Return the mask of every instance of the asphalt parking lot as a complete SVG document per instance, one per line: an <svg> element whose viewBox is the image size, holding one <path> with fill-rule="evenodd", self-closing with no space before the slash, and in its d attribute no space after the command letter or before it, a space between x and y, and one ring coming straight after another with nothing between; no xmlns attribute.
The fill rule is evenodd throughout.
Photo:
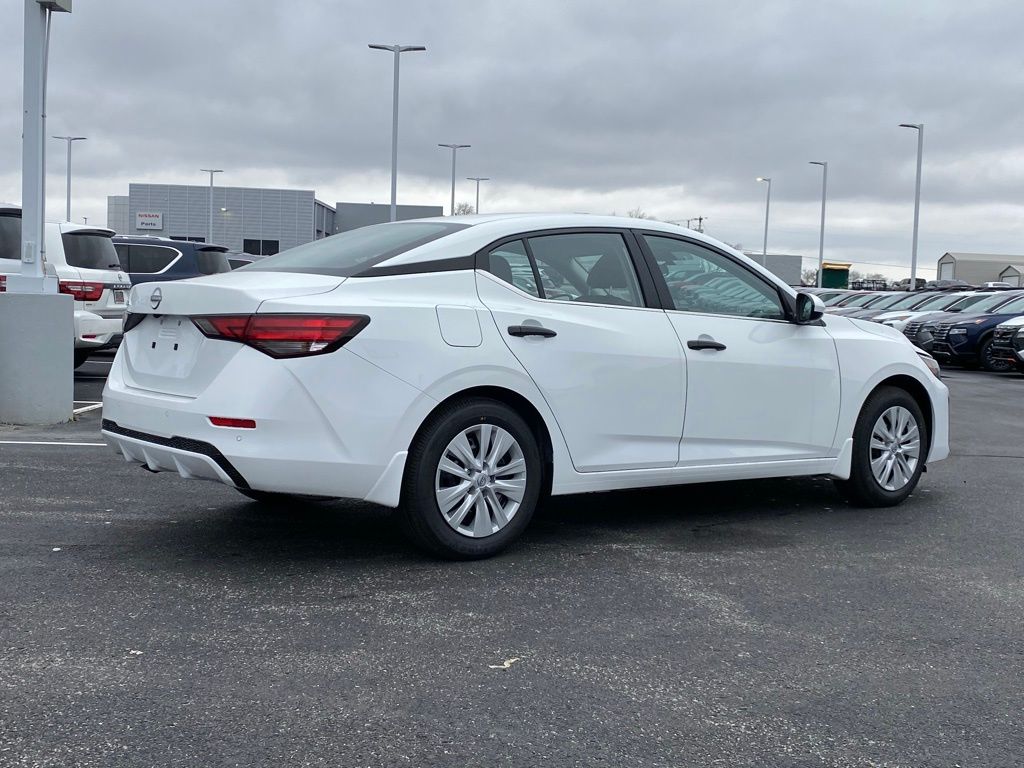
<svg viewBox="0 0 1024 768"><path fill-rule="evenodd" d="M899 509L863 511L846 507L825 479L761 481L566 498L552 502L513 550L492 561L452 564L425 559L405 545L386 510L352 502L268 510L221 486L143 472L98 443L99 409L83 412L74 425L44 430L0 429L0 766L474 766L547 764L561 766L1020 766L1024 684L1024 377L953 371L945 378L952 391L953 457L931 468L918 491ZM98 399L110 358L97 358L76 374L76 397L84 406Z"/></svg>

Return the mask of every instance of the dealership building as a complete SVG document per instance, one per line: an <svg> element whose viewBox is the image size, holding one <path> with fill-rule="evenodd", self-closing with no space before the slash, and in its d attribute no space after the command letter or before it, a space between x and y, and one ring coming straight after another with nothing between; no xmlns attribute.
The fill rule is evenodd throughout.
<svg viewBox="0 0 1024 768"><path fill-rule="evenodd" d="M130 183L128 195L107 197L107 226L122 235L151 235L201 242L210 240L236 251L262 255L268 255L339 232L389 220L390 206L358 203L341 203L331 206L317 199L313 190L212 187L213 229L210 237L211 188L207 185L179 185ZM398 206L398 219L406 219L442 215L442 206Z"/></svg>

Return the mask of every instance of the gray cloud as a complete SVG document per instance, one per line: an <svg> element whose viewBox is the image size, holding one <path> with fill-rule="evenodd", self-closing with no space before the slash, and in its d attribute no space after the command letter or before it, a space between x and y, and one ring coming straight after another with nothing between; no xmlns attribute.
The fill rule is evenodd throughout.
<svg viewBox="0 0 1024 768"><path fill-rule="evenodd" d="M835 210L892 206L901 226L910 222L915 136L896 124L915 120L927 124L925 201L946 210L995 203L1016 205L1024 192L1023 67L1016 50L1024 7L1014 2L772 2L694 3L409 2L139 2L79 2L73 15L55 18L50 83L50 133L70 130L90 136L89 146L76 151L76 179L122 193L130 179L188 173L211 162L237 173L262 170L316 188L349 174L386 174L389 162L391 59L365 47L368 42L424 43L429 51L402 57L401 173L443 186L448 173L447 156L434 146L443 140L471 143L460 168L494 177L494 184L535 190L542 204L558 199L559 191L580 189L599 194L630 190L678 188L695 211L730 222L736 203L749 208L722 237L755 243L762 190L752 177L770 174L780 213L810 210L819 193L819 172L806 161L827 158ZM16 185L20 158L21 2L0 7L0 127L0 178ZM816 219L812 211L805 225L779 231L779 243L814 251ZM909 243L868 238L870 252L894 259ZM858 240L837 230L829 239L837 248L852 247ZM49 168L58 173L63 159L54 141ZM0 187L0 198L20 197L20 189Z"/></svg>

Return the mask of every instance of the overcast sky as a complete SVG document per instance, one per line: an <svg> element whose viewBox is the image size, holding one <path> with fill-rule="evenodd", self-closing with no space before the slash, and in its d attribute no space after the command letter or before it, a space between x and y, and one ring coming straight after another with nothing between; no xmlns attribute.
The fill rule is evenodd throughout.
<svg viewBox="0 0 1024 768"><path fill-rule="evenodd" d="M1024 253L1024 73L1020 43L1024 5L1019 2L774 0L718 2L562 2L523 0L455 2L334 2L327 0L76 0L73 14L55 15L50 57L48 133L87 135L75 148L74 217L105 224L107 194L127 194L128 182L206 183L200 167L224 168L218 185L314 188L321 201L389 201L392 58L366 47L368 42L425 44L429 50L402 56L399 203L448 204L450 156L437 142L473 144L459 155L457 200L473 202L472 175L493 177L482 186L481 210L618 212L638 208L667 221L703 215L710 235L757 251L761 247L765 188L755 176L773 177L769 250L817 256L821 176L811 160L830 161L826 258L854 261L861 270L906 276L911 244L916 136L899 122L926 124L920 250L922 276L933 276L936 259L948 250ZM0 200L19 201L23 2L2 0L0 15ZM47 218L61 218L64 210L64 144L48 141Z"/></svg>

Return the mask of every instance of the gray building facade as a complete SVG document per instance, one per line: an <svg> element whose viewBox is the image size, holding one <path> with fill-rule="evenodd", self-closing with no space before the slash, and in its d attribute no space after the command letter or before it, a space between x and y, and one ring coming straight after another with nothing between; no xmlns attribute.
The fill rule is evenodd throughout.
<svg viewBox="0 0 1024 768"><path fill-rule="evenodd" d="M1007 255L978 253L946 252L937 262L937 279L959 279L971 284L979 284L992 281L1002 281L1009 282L1013 285L1019 285L1020 276L1024 270L1024 255Z"/></svg>
<svg viewBox="0 0 1024 768"><path fill-rule="evenodd" d="M210 187L206 185L176 185L131 183L128 196L108 196L108 226L122 235L154 235L178 239L218 243L236 251L267 255L330 235L335 231L335 208L316 200L314 191L213 186L213 229L210 237Z"/></svg>
<svg viewBox="0 0 1024 768"><path fill-rule="evenodd" d="M337 202L335 206L334 225L334 232L342 232L370 225L388 222L390 218L390 204L356 203ZM443 206L407 205L398 205L396 209L397 219L404 220L443 216Z"/></svg>

